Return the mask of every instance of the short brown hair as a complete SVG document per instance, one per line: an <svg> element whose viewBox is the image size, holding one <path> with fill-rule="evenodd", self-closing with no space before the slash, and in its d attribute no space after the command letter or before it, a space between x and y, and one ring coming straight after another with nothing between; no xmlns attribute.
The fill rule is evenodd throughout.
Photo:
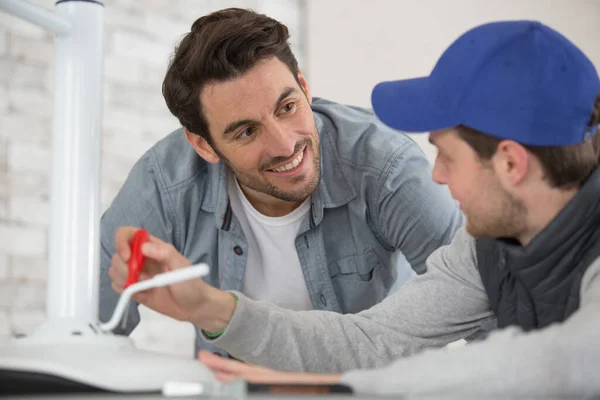
<svg viewBox="0 0 600 400"><path fill-rule="evenodd" d="M271 18L253 11L237 8L227 8L204 16L194 21L190 32L186 34L176 48L167 70L163 83L162 91L168 107L172 114L177 117L182 126L192 132L200 135L211 143L207 122L203 113L200 97L201 90L208 83L221 82L240 77L260 61L275 57L287 66L298 82L298 64L288 42L289 32L286 26Z"/></svg>
<svg viewBox="0 0 600 400"><path fill-rule="evenodd" d="M546 174L546 178L552 187L567 189L581 186L599 162L600 156L600 134L597 130L594 135L582 143L573 145L545 147L524 145L525 148L539 159ZM459 135L477 154L481 160L489 160L496 152L498 144L501 140L465 126L460 126L458 130ZM600 93L596 99L591 117L588 123L589 129L597 129L600 123Z"/></svg>

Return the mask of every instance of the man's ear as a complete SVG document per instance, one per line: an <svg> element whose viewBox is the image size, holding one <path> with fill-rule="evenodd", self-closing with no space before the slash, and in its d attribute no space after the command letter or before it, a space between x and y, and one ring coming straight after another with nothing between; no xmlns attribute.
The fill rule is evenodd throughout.
<svg viewBox="0 0 600 400"><path fill-rule="evenodd" d="M187 128L184 128L186 138L191 145L200 157L212 164L216 164L220 161L219 157L212 147L201 135L190 132Z"/></svg>
<svg viewBox="0 0 600 400"><path fill-rule="evenodd" d="M309 104L312 103L312 97L310 89L308 83L302 73L300 69L298 69L298 80L302 89L303 89L308 100Z"/></svg>
<svg viewBox="0 0 600 400"><path fill-rule="evenodd" d="M494 167L500 178L503 183L509 186L517 186L525 180L530 170L530 158L526 149L519 143L509 140L504 140L498 143L498 147L496 153L493 157L494 163Z"/></svg>

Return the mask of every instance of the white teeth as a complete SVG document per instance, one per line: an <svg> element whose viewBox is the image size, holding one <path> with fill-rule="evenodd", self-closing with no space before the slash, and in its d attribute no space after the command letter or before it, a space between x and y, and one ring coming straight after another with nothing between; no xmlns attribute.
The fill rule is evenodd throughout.
<svg viewBox="0 0 600 400"><path fill-rule="evenodd" d="M274 169L273 170L273 171L278 172L284 172L292 169L296 167L302 162L304 151L302 151L292 162L285 165L281 167Z"/></svg>

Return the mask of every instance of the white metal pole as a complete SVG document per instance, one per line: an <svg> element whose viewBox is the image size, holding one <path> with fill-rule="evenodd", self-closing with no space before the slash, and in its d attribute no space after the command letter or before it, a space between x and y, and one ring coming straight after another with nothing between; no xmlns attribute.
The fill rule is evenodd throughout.
<svg viewBox="0 0 600 400"><path fill-rule="evenodd" d="M51 213L49 235L49 261L47 295L47 309L48 319L67 318L96 321L98 304L99 220L99 198L101 142L103 52L103 5L101 1L61 0L56 3L56 11L58 15L70 21L71 29L67 35L57 35L55 39L54 82L54 111L52 149L51 194Z"/></svg>
<svg viewBox="0 0 600 400"><path fill-rule="evenodd" d="M47 9L28 2L24 0L0 0L0 8L16 16L40 26L56 34L67 34L70 30L70 23L68 19L54 12Z"/></svg>

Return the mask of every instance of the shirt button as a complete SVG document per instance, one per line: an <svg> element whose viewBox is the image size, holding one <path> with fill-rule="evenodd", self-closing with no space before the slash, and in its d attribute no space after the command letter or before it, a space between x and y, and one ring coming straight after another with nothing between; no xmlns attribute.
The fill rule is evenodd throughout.
<svg viewBox="0 0 600 400"><path fill-rule="evenodd" d="M323 306L327 306L327 301L324 295L322 293L320 296L320 300L323 305Z"/></svg>
<svg viewBox="0 0 600 400"><path fill-rule="evenodd" d="M244 254L243 253L243 251L241 247L239 246L235 246L233 249L235 253L235 254L240 255Z"/></svg>

